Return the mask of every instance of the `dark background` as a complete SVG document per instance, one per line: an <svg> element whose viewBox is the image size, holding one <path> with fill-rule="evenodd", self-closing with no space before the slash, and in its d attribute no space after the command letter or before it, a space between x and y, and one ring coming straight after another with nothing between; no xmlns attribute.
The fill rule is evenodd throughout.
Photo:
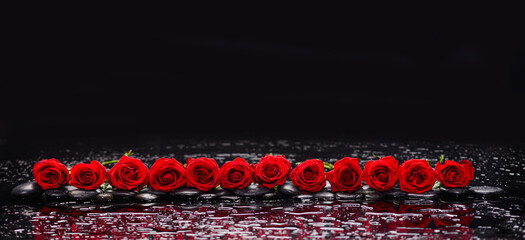
<svg viewBox="0 0 525 240"><path fill-rule="evenodd" d="M381 12L372 11L358 15L335 6L333 11L293 9L277 11L220 11L212 8L188 15L183 8L163 19L151 18L158 14L134 12L126 16L115 15L109 20L100 20L96 13L75 18L76 11L64 16L50 14L11 16L3 32L2 57L5 61L1 99L0 140L4 150L23 149L28 143L55 139L162 134L183 137L198 135L232 135L253 136L284 135L466 140L497 142L521 142L524 131L522 114L525 98L525 35L519 14L510 11L513 7L497 10L489 6L483 10L467 8L454 12L420 11L415 16L393 10Z"/></svg>

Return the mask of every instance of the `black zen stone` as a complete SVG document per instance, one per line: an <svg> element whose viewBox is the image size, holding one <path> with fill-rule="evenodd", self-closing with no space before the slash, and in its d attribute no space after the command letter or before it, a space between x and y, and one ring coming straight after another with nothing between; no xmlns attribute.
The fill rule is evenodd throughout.
<svg viewBox="0 0 525 240"><path fill-rule="evenodd" d="M391 190L384 191L385 196L391 198L406 198L408 195L408 193L400 190L401 189L389 189Z"/></svg>
<svg viewBox="0 0 525 240"><path fill-rule="evenodd" d="M247 188L236 190L233 192L236 194L245 197L258 197L263 195L267 193L274 192L274 189L263 188L259 187L260 186L256 184L252 184L247 187Z"/></svg>
<svg viewBox="0 0 525 240"><path fill-rule="evenodd" d="M504 191L502 188L493 186L471 186L473 187L469 187L469 191L472 193L477 196L496 196L500 195L504 193Z"/></svg>
<svg viewBox="0 0 525 240"><path fill-rule="evenodd" d="M365 195L365 199L369 201L375 201L381 199L385 197L385 194L381 192L377 191L375 192L370 192L366 194L363 195Z"/></svg>
<svg viewBox="0 0 525 240"><path fill-rule="evenodd" d="M96 196L96 199L101 202L109 202L113 200L113 195L110 193L104 192L106 193L101 193Z"/></svg>
<svg viewBox="0 0 525 240"><path fill-rule="evenodd" d="M197 199L203 201L208 201L214 199L218 197L216 194L210 193L203 193L205 194L201 194Z"/></svg>
<svg viewBox="0 0 525 240"><path fill-rule="evenodd" d="M334 200L335 198L335 194L331 192L326 192L322 191L324 192L320 192L313 194L314 197L321 200Z"/></svg>
<svg viewBox="0 0 525 240"><path fill-rule="evenodd" d="M183 187L183 188L176 189L171 192L170 193L171 196L185 198L195 198L199 196L205 192L203 192L196 188Z"/></svg>
<svg viewBox="0 0 525 240"><path fill-rule="evenodd" d="M88 190L76 189L78 190L73 190L68 192L67 195L72 198L79 200L87 200L96 198L97 195L102 192L95 190Z"/></svg>
<svg viewBox="0 0 525 240"><path fill-rule="evenodd" d="M409 198L416 199L437 199L438 197L438 191L431 190L423 193L409 193L408 196Z"/></svg>
<svg viewBox="0 0 525 240"><path fill-rule="evenodd" d="M143 192L136 194L133 198L140 201L149 202L154 201L160 198L158 195L152 193L146 192Z"/></svg>
<svg viewBox="0 0 525 240"><path fill-rule="evenodd" d="M56 198L63 198L67 196L68 190L66 188L62 188L62 187L60 188L52 189L48 189L44 191L47 197Z"/></svg>
<svg viewBox="0 0 525 240"><path fill-rule="evenodd" d="M262 196L263 199L266 200L272 200L277 199L281 197L281 194L277 192L270 192L272 193L267 193Z"/></svg>
<svg viewBox="0 0 525 240"><path fill-rule="evenodd" d="M441 193L449 197L464 197L468 195L469 191L469 189L467 188L452 188L440 187L440 193Z"/></svg>
<svg viewBox="0 0 525 240"><path fill-rule="evenodd" d="M155 190L151 188L148 187L143 189L139 192L142 193L151 193L159 196L163 196L168 194L168 193L163 191Z"/></svg>
<svg viewBox="0 0 525 240"><path fill-rule="evenodd" d="M116 190L107 190L106 193L110 193L115 197L113 198L124 199L129 199L136 195L138 193L137 191L127 190L122 190L118 189Z"/></svg>
<svg viewBox="0 0 525 240"><path fill-rule="evenodd" d="M285 184L278 187L278 192L286 196L296 196L302 194L302 192L291 182L286 182Z"/></svg>
<svg viewBox="0 0 525 240"><path fill-rule="evenodd" d="M37 198L42 196L43 190L36 182L26 182L28 183L23 183L15 187L11 190L11 194L14 196L22 198Z"/></svg>
<svg viewBox="0 0 525 240"><path fill-rule="evenodd" d="M233 192L230 190L222 188L218 188L214 189L208 192L211 193L212 193L218 196L218 197L228 195L233 195Z"/></svg>

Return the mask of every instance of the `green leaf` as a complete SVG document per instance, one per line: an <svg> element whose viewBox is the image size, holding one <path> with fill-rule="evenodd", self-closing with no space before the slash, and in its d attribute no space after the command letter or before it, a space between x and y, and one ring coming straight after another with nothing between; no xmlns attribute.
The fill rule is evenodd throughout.
<svg viewBox="0 0 525 240"><path fill-rule="evenodd" d="M273 188L275 192L278 192L278 190L277 190L279 186L277 185L276 184Z"/></svg>
<svg viewBox="0 0 525 240"><path fill-rule="evenodd" d="M439 189L440 188L442 184L438 181L436 181L433 187L433 189Z"/></svg>
<svg viewBox="0 0 525 240"><path fill-rule="evenodd" d="M185 163L182 165L186 168L187 167L187 163Z"/></svg>
<svg viewBox="0 0 525 240"><path fill-rule="evenodd" d="M269 153L268 155L273 156L273 153Z"/></svg>
<svg viewBox="0 0 525 240"><path fill-rule="evenodd" d="M323 162L324 166L324 167L326 170L330 170L334 169L334 165L330 163L326 162Z"/></svg>
<svg viewBox="0 0 525 240"><path fill-rule="evenodd" d="M439 163L443 164L443 163L445 159L445 155L441 155L439 162Z"/></svg>
<svg viewBox="0 0 525 240"><path fill-rule="evenodd" d="M102 189L102 191L107 191L105 190L113 189L113 188L107 181L103 183L101 187Z"/></svg>
<svg viewBox="0 0 525 240"><path fill-rule="evenodd" d="M221 185L220 184L215 187L217 189L221 188Z"/></svg>

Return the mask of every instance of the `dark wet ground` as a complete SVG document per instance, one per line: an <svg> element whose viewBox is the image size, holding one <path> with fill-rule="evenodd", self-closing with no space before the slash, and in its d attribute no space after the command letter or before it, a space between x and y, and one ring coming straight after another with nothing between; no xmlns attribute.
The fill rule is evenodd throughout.
<svg viewBox="0 0 525 240"><path fill-rule="evenodd" d="M5 155L0 163L1 199L0 233L2 239L17 238L80 238L91 237L97 239L130 237L157 239L162 238L291 238L336 238L362 237L394 239L416 237L440 239L445 238L525 238L525 145L497 144L474 144L450 142L382 141L357 141L345 139L314 139L310 140L262 138L219 138L180 140L162 136L144 136L140 138L117 138L50 141L13 154ZM442 153L450 160L469 159L476 168L476 178L470 185L489 185L502 187L505 191L504 196L488 199L476 198L427 200L402 198L371 201L364 199L349 201L323 201L312 199L291 199L265 200L245 198L228 200L188 201L164 199L154 203L141 203L129 201L120 201L109 204L75 201L58 204L48 201L24 202L13 199L9 194L10 189L16 185L32 179L32 165L41 158L57 158L69 167L77 163L92 160L106 161L118 158L130 148L149 166L159 157L174 157L184 163L188 157L213 157L220 164L240 156L255 164L266 153L283 154L292 162L316 158L333 163L344 156L359 157L363 168L365 162L377 155L392 155L401 161L413 158L428 158L434 165Z"/></svg>

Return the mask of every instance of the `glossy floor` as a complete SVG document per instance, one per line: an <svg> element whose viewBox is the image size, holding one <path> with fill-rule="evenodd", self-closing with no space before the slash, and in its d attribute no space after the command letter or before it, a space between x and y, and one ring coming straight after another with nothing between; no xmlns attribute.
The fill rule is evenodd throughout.
<svg viewBox="0 0 525 240"><path fill-rule="evenodd" d="M41 144L39 151L20 154L19 159L6 159L0 162L2 189L0 232L4 238L33 238L37 239L66 238L118 239L127 237L156 239L185 238L321 238L347 238L355 236L390 239L420 237L440 239L481 237L492 238L523 238L525 234L525 206L523 193L525 168L525 152L522 146L456 143L452 142L396 142L336 140L258 139L201 139L179 140L151 135L140 140L108 139L102 141L85 139L59 143ZM427 158L434 164L442 153L452 160L469 159L476 168L476 178L470 185L495 185L506 189L505 195L495 199L448 199L428 200L406 199L385 199L373 202L362 200L352 202L330 201L325 202L308 199L260 200L247 198L231 201L165 201L152 203L114 202L110 204L71 201L60 204L51 204L45 201L27 202L16 201L6 194L16 184L30 180L32 165L40 158L57 158L70 167L77 163L92 160L106 161L117 158L131 147L149 167L158 157L174 157L183 162L189 157L207 156L217 159L219 165L236 157L243 157L250 162L257 162L265 153L284 154L293 162L316 158L333 163L344 156L359 157L362 165L375 155L392 155L401 161L413 158Z"/></svg>

